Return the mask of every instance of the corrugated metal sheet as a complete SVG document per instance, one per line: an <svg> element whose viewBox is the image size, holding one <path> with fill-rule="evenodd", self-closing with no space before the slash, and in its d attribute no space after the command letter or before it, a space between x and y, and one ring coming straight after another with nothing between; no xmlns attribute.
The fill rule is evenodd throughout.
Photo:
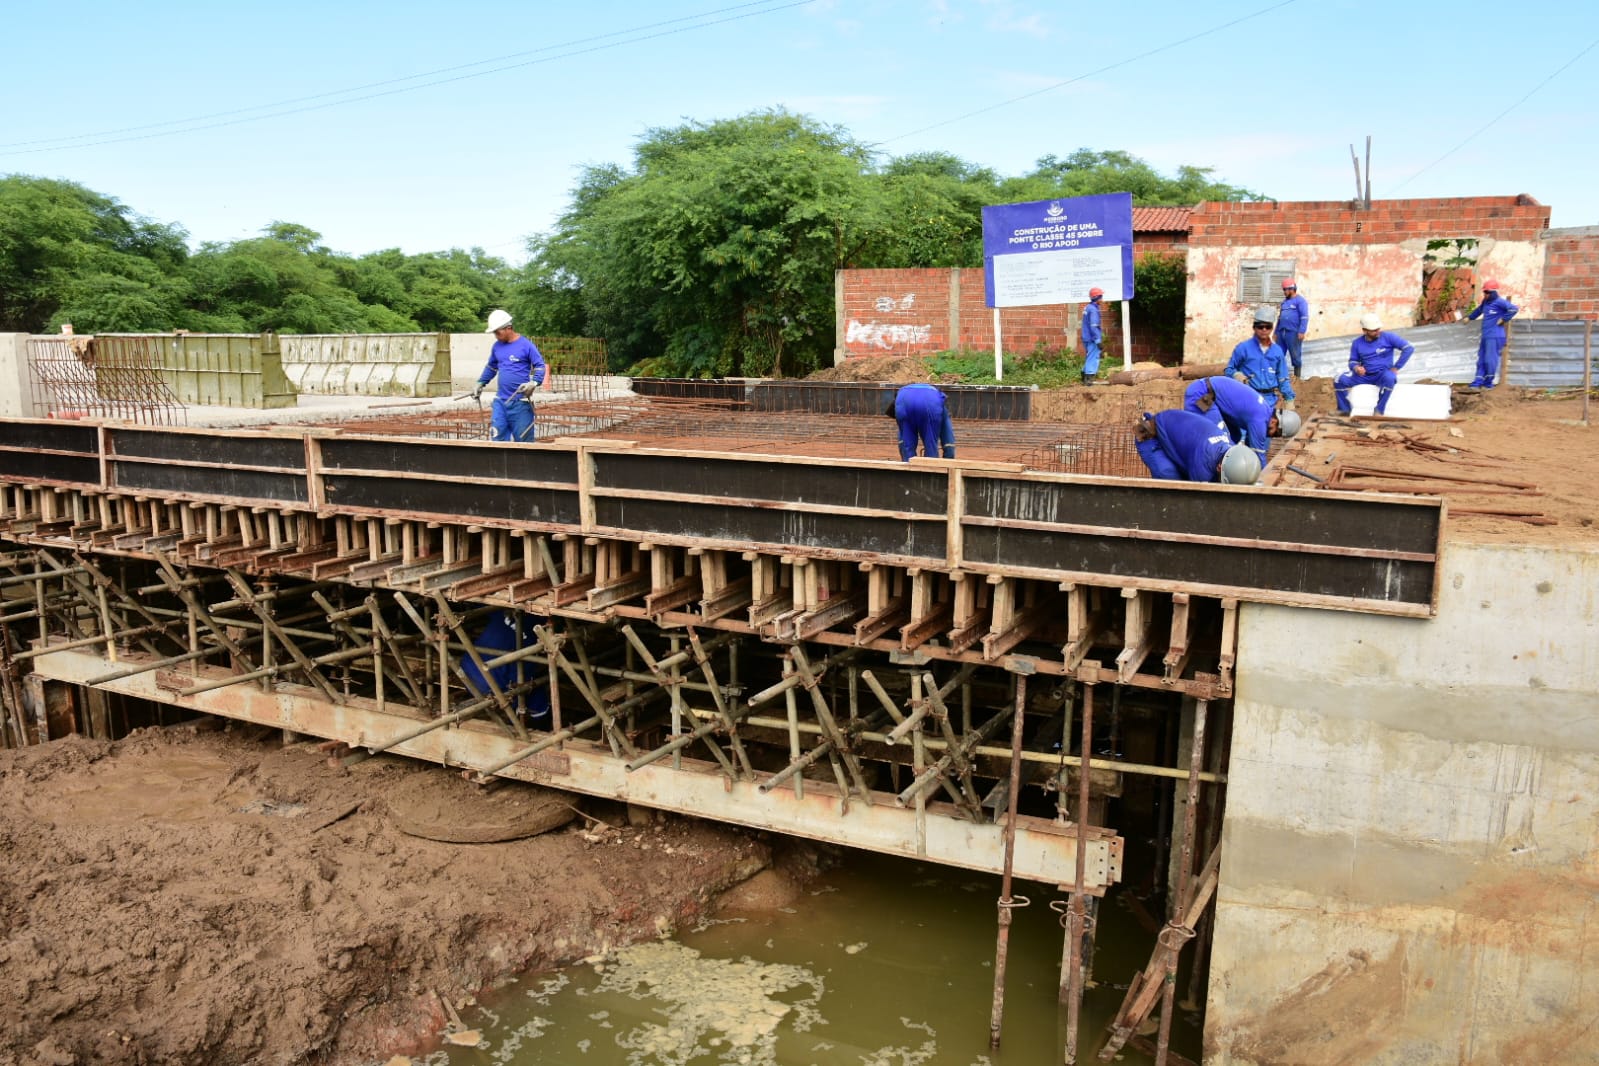
<svg viewBox="0 0 1599 1066"><path fill-rule="evenodd" d="M1518 319L1512 322L1510 354L1507 383L1512 385L1548 388L1583 384L1584 334L1590 323L1577 320L1560 321L1531 319L1524 322Z"/></svg>
<svg viewBox="0 0 1599 1066"><path fill-rule="evenodd" d="M1508 384L1546 388L1581 384L1583 379L1583 321L1517 319L1511 325L1511 351ZM1468 384L1474 377L1481 329L1477 322L1463 322L1393 330L1416 347L1415 354L1400 375L1402 383L1424 380ZM1308 339L1303 348L1304 374L1309 377L1335 377L1347 371L1350 346L1355 335Z"/></svg>

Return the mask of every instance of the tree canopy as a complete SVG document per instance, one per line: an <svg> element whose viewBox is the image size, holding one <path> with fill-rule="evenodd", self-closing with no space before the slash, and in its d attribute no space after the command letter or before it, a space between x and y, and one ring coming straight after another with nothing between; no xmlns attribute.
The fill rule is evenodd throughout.
<svg viewBox="0 0 1599 1066"><path fill-rule="evenodd" d="M648 130L636 144L630 164L604 163L584 168L554 229L529 239L527 264L517 269L479 249L407 254L393 248L354 256L328 249L318 231L297 222L275 220L256 237L191 247L184 228L145 218L115 199L71 182L20 175L0 176L0 331L51 332L70 320L79 331L322 332L478 331L491 307L508 307L524 334L597 336L606 339L614 364L676 375L802 375L826 363L834 343L834 272L859 267L969 267L981 265L981 208L993 204L1130 191L1136 205L1187 205L1206 200L1264 199L1257 193L1216 180L1207 168L1182 166L1170 177L1125 151L1084 149L1041 157L1027 174L1007 177L943 151L882 157L843 129L779 109Z"/></svg>

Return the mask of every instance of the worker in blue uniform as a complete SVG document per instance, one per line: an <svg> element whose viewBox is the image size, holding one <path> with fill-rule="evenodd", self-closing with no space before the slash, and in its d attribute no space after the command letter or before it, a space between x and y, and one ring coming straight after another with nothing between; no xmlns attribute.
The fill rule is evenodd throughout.
<svg viewBox="0 0 1599 1066"><path fill-rule="evenodd" d="M487 331L496 337L489 358L473 393L474 399L480 399L484 388L497 376L499 382L491 413L491 439L498 441L532 442L535 435L535 416L531 393L542 385L553 386L546 363L535 344L512 329L512 316L505 311L496 309L489 315Z"/></svg>
<svg viewBox="0 0 1599 1066"><path fill-rule="evenodd" d="M1084 361L1082 371L1082 383L1091 384L1098 372L1102 351L1103 333L1101 313L1102 289L1096 287L1089 290L1090 302L1084 306L1080 328L1080 337L1083 347Z"/></svg>
<svg viewBox="0 0 1599 1066"><path fill-rule="evenodd" d="M1378 415L1385 413L1386 405L1397 379L1398 371L1402 370L1414 353L1414 346L1399 335L1383 330L1380 316L1368 313L1360 319L1361 333L1351 344L1349 371L1335 379L1334 388L1338 411L1347 414L1351 411L1348 396L1349 389L1358 384L1373 384L1379 388L1379 396L1375 410Z"/></svg>
<svg viewBox="0 0 1599 1066"><path fill-rule="evenodd" d="M885 409L885 413L895 418L898 427L900 456L903 462L918 454L918 442L923 456L955 459L955 436L946 396L932 384L912 383L901 387Z"/></svg>
<svg viewBox="0 0 1599 1066"><path fill-rule="evenodd" d="M1291 363L1294 377L1302 379L1302 345L1308 329L1309 315L1308 303L1303 296L1298 294L1296 279L1288 278L1281 283L1284 298L1280 304L1274 337L1277 344L1284 349Z"/></svg>
<svg viewBox="0 0 1599 1066"><path fill-rule="evenodd" d="M1256 454L1246 446L1233 443L1227 433L1205 416L1182 410L1168 410L1155 413L1145 412L1135 428L1135 447L1154 478L1205 483L1253 484L1262 469Z"/></svg>
<svg viewBox="0 0 1599 1066"><path fill-rule="evenodd" d="M534 626L545 621L542 617L505 609L498 609L489 615L482 630L472 642L484 664L507 652L527 647L537 642ZM489 669L489 675L501 694L521 685L547 679L547 673L543 667L525 659ZM548 729L551 723L551 704L548 683L544 683L512 700L533 728ZM490 695L492 690L470 655L463 654L460 661L461 670L473 695L478 697Z"/></svg>
<svg viewBox="0 0 1599 1066"><path fill-rule="evenodd" d="M1498 374L1501 354L1506 338L1504 323L1516 315L1520 309L1499 294L1499 281L1490 279L1484 282L1481 303L1467 315L1469 320L1481 319L1482 324L1477 363L1471 388L1494 388Z"/></svg>
<svg viewBox="0 0 1599 1066"><path fill-rule="evenodd" d="M1223 373L1248 385L1266 397L1268 402L1276 406L1275 394L1280 393L1287 409L1293 409L1295 394L1292 387L1290 363L1284 349L1272 340L1273 312L1269 306L1257 307L1252 326L1253 336L1236 346Z"/></svg>
<svg viewBox="0 0 1599 1066"><path fill-rule="evenodd" d="M1195 380L1185 389L1183 410L1203 415L1228 435L1232 443L1243 443L1256 453L1262 465L1266 462L1270 436L1292 436L1299 426L1299 415L1290 411L1279 413L1269 404L1263 395L1241 382L1224 375Z"/></svg>

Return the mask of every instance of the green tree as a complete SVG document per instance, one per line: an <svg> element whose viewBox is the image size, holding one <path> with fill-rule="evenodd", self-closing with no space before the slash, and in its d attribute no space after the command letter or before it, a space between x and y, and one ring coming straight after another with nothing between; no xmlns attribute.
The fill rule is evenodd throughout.
<svg viewBox="0 0 1599 1066"><path fill-rule="evenodd" d="M1052 155L1043 156L1029 174L1001 183L1000 191L1007 202L1130 192L1135 206L1186 206L1205 201L1244 201L1268 199L1247 189L1211 180L1212 168L1180 166L1175 177L1163 176L1145 161L1120 150L1098 151L1084 148L1062 158Z"/></svg>
<svg viewBox="0 0 1599 1066"><path fill-rule="evenodd" d="M69 320L82 330L146 329L176 308L182 297L182 285L168 283L188 255L182 229L141 218L116 200L70 182L19 175L0 177L0 331L42 332Z"/></svg>
<svg viewBox="0 0 1599 1066"><path fill-rule="evenodd" d="M529 275L534 287L578 282L589 328L607 338L611 351L624 363L655 356L667 372L678 374L804 374L818 366L833 344L832 281L835 269L854 264L881 218L867 175L870 153L843 131L779 109L722 121L651 130L638 145L632 171L605 166L586 170L552 238L540 246Z"/></svg>

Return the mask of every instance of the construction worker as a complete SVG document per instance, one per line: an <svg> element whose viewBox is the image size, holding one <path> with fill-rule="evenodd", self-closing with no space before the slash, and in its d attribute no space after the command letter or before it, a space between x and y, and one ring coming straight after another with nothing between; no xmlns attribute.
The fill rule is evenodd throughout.
<svg viewBox="0 0 1599 1066"><path fill-rule="evenodd" d="M1184 410L1167 410L1156 413L1144 412L1135 429L1135 446L1152 476L1158 479L1177 480L1205 483L1252 484L1258 479L1261 465L1256 453L1245 445L1233 443L1229 436L1207 417Z"/></svg>
<svg viewBox="0 0 1599 1066"><path fill-rule="evenodd" d="M1214 376L1193 381L1185 391L1184 410L1205 416L1226 432L1232 442L1245 444L1256 453L1262 465L1266 462L1270 437L1295 435L1300 425L1300 417L1293 411L1277 412L1260 393L1235 379L1223 376Z"/></svg>
<svg viewBox="0 0 1599 1066"><path fill-rule="evenodd" d="M898 427L900 456L903 462L916 455L919 440L923 456L955 459L955 437L946 396L932 384L915 383L901 387L885 408L885 413L895 418Z"/></svg>
<svg viewBox="0 0 1599 1066"><path fill-rule="evenodd" d="M1098 372L1102 349L1103 333L1101 314L1102 289L1097 287L1089 289L1090 302L1084 306L1080 330L1084 356L1082 375L1083 385L1091 384Z"/></svg>
<svg viewBox="0 0 1599 1066"><path fill-rule="evenodd" d="M538 641L532 627L545 621L542 617L505 609L498 609L489 615L483 629L472 642L484 664L507 652L527 647ZM490 668L489 675L502 694L521 684L540 681L548 675L543 667L524 660ZM512 702L535 728L548 730L551 722L551 703L547 683L514 698ZM478 697L490 695L493 690L470 655L463 654L460 661L461 671L472 694Z"/></svg>
<svg viewBox="0 0 1599 1066"><path fill-rule="evenodd" d="M534 440L535 415L531 395L540 385L553 387L553 378L548 376L548 368L538 348L528 339L519 335L512 327L512 316L507 312L498 308L490 313L486 331L496 337L489 358L472 395L478 400L490 381L498 375L499 383L492 407L491 424L491 439L498 441L530 442Z"/></svg>
<svg viewBox="0 0 1599 1066"><path fill-rule="evenodd" d="M1507 336L1503 323L1516 316L1519 308L1499 294L1499 281L1490 279L1483 282L1482 302L1467 316L1469 321L1481 318L1482 324L1475 375L1470 387L1477 388L1494 388L1499 369L1500 357Z"/></svg>
<svg viewBox="0 0 1599 1066"><path fill-rule="evenodd" d="M1308 305L1304 297L1298 294L1296 279L1288 278L1281 283L1284 298L1280 304L1274 338L1277 344L1283 348L1289 358L1295 378L1302 378L1302 346L1308 327L1309 314Z"/></svg>
<svg viewBox="0 0 1599 1066"><path fill-rule="evenodd" d="M1378 415L1384 414L1391 391L1397 381L1397 372L1405 367L1414 352L1414 346L1396 334L1383 330L1380 316L1369 312L1360 319L1361 335L1352 342L1349 363L1350 371L1336 378L1334 385L1338 410L1347 415L1351 410L1348 397L1349 388L1359 384L1373 384L1379 388L1379 396L1375 410Z"/></svg>
<svg viewBox="0 0 1599 1066"><path fill-rule="evenodd" d="M1274 311L1268 305L1256 308L1252 326L1253 336L1236 346L1225 369L1225 374L1248 385L1265 396L1272 406L1276 407L1275 392L1282 395L1286 409L1293 410L1295 395L1291 383L1290 365L1286 353L1272 338Z"/></svg>

